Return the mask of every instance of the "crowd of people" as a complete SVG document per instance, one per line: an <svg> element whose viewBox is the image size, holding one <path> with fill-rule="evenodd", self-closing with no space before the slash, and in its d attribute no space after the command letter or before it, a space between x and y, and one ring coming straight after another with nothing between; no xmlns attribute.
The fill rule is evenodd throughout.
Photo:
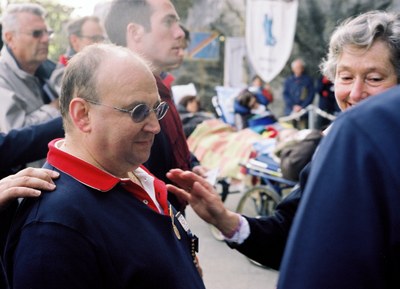
<svg viewBox="0 0 400 289"><path fill-rule="evenodd" d="M301 173L299 185L278 205L274 216L253 218L227 210L213 186L205 180L206 170L189 150L181 117L163 77L166 72L182 64L184 46L188 37L179 22L179 16L170 0L113 0L103 26L98 18L91 16L72 21L68 27L69 48L56 64L47 58L51 31L47 26L45 10L40 5L27 3L10 4L2 15L2 38L4 42L0 58L0 160L1 164L0 203L1 288L204 288L201 268L196 255L198 240L185 221L185 207L189 204L200 217L220 230L229 246L261 264L280 270L278 288L396 288L400 285L399 244L400 215L397 210L400 154L396 148L400 122L397 110L399 88L394 88L399 82L400 14L374 10L343 21L332 34L327 55L321 64L323 96L332 100L332 90L340 111L346 111L326 131L317 152ZM286 114L298 112L312 102L316 87L305 71L304 61L296 58L291 65L293 73L283 85ZM257 76L237 101L250 114L258 113L275 99L268 86ZM197 98L193 95L180 104L188 113L200 110ZM27 163L46 157L44 168L26 168Z"/></svg>

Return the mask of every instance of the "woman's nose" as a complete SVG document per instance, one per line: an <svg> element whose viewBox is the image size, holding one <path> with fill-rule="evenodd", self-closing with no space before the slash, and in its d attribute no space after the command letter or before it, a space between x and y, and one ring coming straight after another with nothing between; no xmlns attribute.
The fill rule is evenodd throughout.
<svg viewBox="0 0 400 289"><path fill-rule="evenodd" d="M357 103L367 97L366 87L366 83L361 79L356 79L353 84L350 92L349 97L353 103Z"/></svg>

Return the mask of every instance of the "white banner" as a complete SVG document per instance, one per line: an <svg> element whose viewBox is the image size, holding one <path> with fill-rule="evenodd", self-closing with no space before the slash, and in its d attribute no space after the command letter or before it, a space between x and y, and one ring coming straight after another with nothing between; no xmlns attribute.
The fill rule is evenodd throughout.
<svg viewBox="0 0 400 289"><path fill-rule="evenodd" d="M238 87L245 88L248 82L245 67L247 65L246 56L246 48L245 39L242 37L227 37L225 41L224 64L224 86L231 87Z"/></svg>
<svg viewBox="0 0 400 289"><path fill-rule="evenodd" d="M257 74L265 81L269 82L281 72L290 56L293 44L296 27L298 4L298 0L247 0L246 15L246 44L248 57Z"/></svg>

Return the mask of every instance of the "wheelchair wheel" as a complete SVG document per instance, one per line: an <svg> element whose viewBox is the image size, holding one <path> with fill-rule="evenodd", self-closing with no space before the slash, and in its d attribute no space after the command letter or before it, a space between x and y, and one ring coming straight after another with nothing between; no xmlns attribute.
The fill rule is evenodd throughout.
<svg viewBox="0 0 400 289"><path fill-rule="evenodd" d="M239 202L237 207L236 212L250 217L259 217L268 216L272 215L276 206L281 200L281 196L269 187L265 185L260 185L251 188L247 190L241 198Z"/></svg>
<svg viewBox="0 0 400 289"><path fill-rule="evenodd" d="M272 215L276 206L281 200L281 196L267 186L265 185L260 185L251 188L247 190L241 198L239 202L237 207L236 212L250 217L259 217L268 216ZM257 266L267 269L267 267L249 258L248 259L251 263Z"/></svg>

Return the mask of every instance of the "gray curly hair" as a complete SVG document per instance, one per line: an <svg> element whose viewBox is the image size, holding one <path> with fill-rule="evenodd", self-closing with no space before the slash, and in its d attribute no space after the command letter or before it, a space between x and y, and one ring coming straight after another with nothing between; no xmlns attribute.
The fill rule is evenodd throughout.
<svg viewBox="0 0 400 289"><path fill-rule="evenodd" d="M321 62L320 67L322 74L326 76L333 82L335 78L338 60L345 47L350 45L368 50L376 41L381 41L386 44L391 52L391 58L390 60L394 67L397 74L398 83L400 80L400 14L395 12L371 11L358 16L349 18L344 21L336 28L331 37L329 45L329 50L325 59Z"/></svg>

